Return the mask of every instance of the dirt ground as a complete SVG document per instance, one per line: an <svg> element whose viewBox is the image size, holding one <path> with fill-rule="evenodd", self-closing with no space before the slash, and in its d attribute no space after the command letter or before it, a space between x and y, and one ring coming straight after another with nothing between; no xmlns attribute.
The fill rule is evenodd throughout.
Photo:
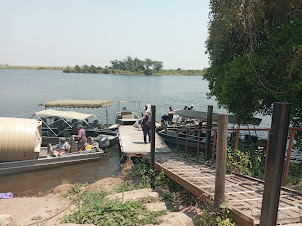
<svg viewBox="0 0 302 226"><path fill-rule="evenodd" d="M35 223L40 221L51 217L56 215L48 221L43 225L56 225L60 224L60 218L62 217L69 211L70 207L66 209L72 202L68 199L64 198L60 195L49 194L43 197L24 197L20 198L4 199L0 200L0 215L10 215L16 220L10 224L13 225L29 225L31 224L36 225ZM60 211L65 210L62 212Z"/></svg>
<svg viewBox="0 0 302 226"><path fill-rule="evenodd" d="M22 226L29 225L40 225L39 222L43 220L48 219L43 225L45 226L60 225L60 219L75 207L72 204L70 199L62 197L62 194L64 194L69 190L72 185L70 184L65 184L56 187L52 190L54 192L41 197L20 197L9 199L0 199L0 226L13 226L18 225ZM109 189L121 185L123 179L117 178L104 178L86 187L87 190L97 190L101 188ZM9 217L2 215L9 215L13 218L13 222L6 219ZM63 224L66 226L75 224Z"/></svg>

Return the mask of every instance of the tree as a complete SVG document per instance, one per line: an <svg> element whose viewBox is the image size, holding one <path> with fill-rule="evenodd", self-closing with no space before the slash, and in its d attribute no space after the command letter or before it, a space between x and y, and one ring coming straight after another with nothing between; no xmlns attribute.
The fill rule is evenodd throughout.
<svg viewBox="0 0 302 226"><path fill-rule="evenodd" d="M79 73L81 70L82 69L78 66L80 65L76 65L74 68L77 73Z"/></svg>
<svg viewBox="0 0 302 226"><path fill-rule="evenodd" d="M302 99L302 29L301 0L227 0L223 1L211 0L211 20L209 30L209 37L207 41L207 48L211 64L204 77L209 83L210 92L208 96L215 96L219 105L224 107L239 117L244 121L252 117L255 113L270 114L273 102L282 101L292 103L291 121L294 126L302 127L302 107L301 103Z"/></svg>
<svg viewBox="0 0 302 226"><path fill-rule="evenodd" d="M144 64L147 69L149 69L149 66L150 68L153 64L153 61L152 60L147 58L146 60L145 58Z"/></svg>
<svg viewBox="0 0 302 226"><path fill-rule="evenodd" d="M153 66L154 70L159 71L163 68L163 62L159 61L153 61Z"/></svg>

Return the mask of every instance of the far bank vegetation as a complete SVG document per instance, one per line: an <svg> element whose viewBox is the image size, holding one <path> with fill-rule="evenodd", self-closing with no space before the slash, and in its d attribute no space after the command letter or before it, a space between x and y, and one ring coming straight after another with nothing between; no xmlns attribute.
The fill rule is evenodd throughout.
<svg viewBox="0 0 302 226"><path fill-rule="evenodd" d="M181 70L181 68L174 70L163 70L163 62L149 59L142 60L128 56L126 59L120 60L114 60L110 61L110 66L103 67L91 65L92 66L85 65L81 66L77 65L74 67L68 67L62 72L71 73L88 73L109 74L122 74L155 75L203 75L206 71L206 69L200 70Z"/></svg>

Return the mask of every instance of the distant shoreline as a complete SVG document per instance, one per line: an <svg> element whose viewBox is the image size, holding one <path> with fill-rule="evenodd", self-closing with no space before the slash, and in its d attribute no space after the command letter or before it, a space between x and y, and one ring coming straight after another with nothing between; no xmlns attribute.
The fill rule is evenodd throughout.
<svg viewBox="0 0 302 226"><path fill-rule="evenodd" d="M77 73L72 71L68 72L66 70L67 67L53 66L25 66L5 65L0 65L0 69L5 69L26 70L44 70L61 71L67 73ZM202 76L205 74L205 70L176 70L168 69L166 70L161 70L158 72L152 74L155 75L166 75L185 76ZM136 73L128 71L123 71L115 69L109 69L108 73L100 73L103 74L112 74L133 75L145 75L142 73ZM72 69L72 66L68 68ZM91 74L95 74L93 73L88 73Z"/></svg>

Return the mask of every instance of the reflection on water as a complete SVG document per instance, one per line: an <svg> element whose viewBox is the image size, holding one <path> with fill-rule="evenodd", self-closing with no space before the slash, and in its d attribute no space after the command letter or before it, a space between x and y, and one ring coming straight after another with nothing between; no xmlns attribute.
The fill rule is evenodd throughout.
<svg viewBox="0 0 302 226"><path fill-rule="evenodd" d="M97 180L107 177L112 176L116 176L120 170L120 166L119 161L120 159L117 148L113 146L109 148L107 155L102 156L100 160L88 162L42 170L23 173L12 175L4 176L0 177L1 184L0 185L0 192L12 192L18 196L30 195L34 195L40 192L44 193L53 188L59 185L69 183L73 183L77 182L84 183L86 182L91 183Z"/></svg>

